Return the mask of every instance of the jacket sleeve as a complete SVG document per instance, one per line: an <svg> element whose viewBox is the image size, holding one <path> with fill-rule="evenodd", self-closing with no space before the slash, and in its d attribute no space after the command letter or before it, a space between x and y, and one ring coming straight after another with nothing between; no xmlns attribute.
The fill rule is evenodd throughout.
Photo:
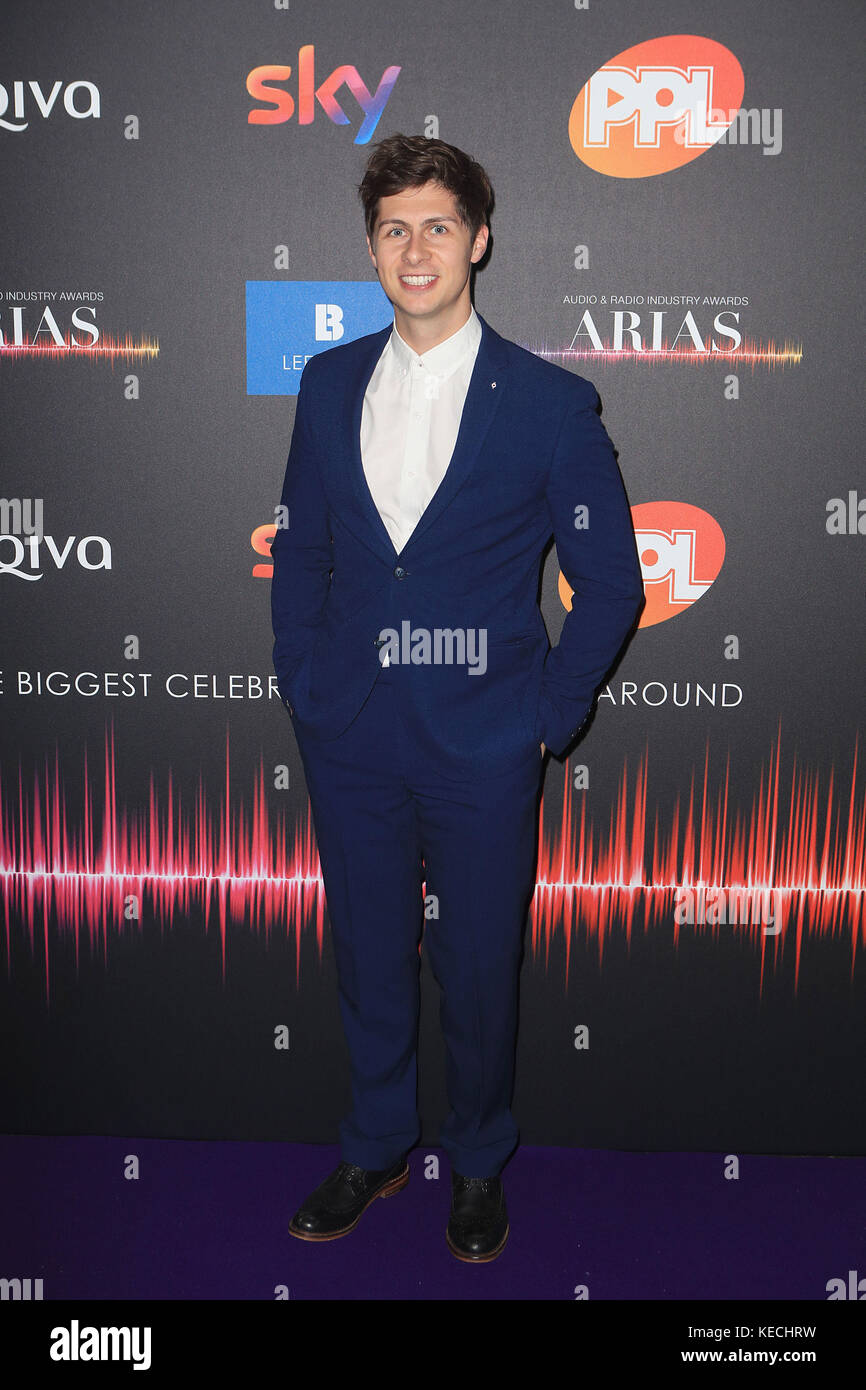
<svg viewBox="0 0 866 1390"><path fill-rule="evenodd" d="M316 463L311 410L309 377L306 368L301 378L293 432L282 491L280 520L271 547L273 570L271 593L272 622L274 635L273 664L281 697L287 701L289 683L313 645L329 588L332 550L328 509Z"/></svg>
<svg viewBox="0 0 866 1390"><path fill-rule="evenodd" d="M598 414L598 395L589 382L583 382L582 400L569 410L560 433L548 479L546 496L553 528L559 565L574 593L571 611L566 615L558 645L547 653L539 702L541 738L554 754L561 755L578 733L590 710L594 695L616 657L645 598L630 509L612 445Z"/></svg>

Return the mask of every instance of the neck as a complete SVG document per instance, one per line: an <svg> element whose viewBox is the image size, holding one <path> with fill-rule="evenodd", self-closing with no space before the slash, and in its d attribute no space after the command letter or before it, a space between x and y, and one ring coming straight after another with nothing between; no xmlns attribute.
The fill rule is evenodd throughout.
<svg viewBox="0 0 866 1390"><path fill-rule="evenodd" d="M453 335L468 322L472 311L471 301L464 306L459 304L455 311L447 321L436 320L426 321L405 316L395 305L394 319L397 330L403 340L420 356L429 351Z"/></svg>

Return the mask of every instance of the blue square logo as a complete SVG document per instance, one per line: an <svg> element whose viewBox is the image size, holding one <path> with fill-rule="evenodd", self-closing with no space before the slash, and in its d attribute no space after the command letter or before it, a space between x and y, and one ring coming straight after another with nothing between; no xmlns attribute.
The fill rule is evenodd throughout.
<svg viewBox="0 0 866 1390"><path fill-rule="evenodd" d="M393 308L378 282L289 282L254 281L246 283L247 395L297 395L302 370L308 358L341 342L349 342L388 326L393 320Z"/></svg>

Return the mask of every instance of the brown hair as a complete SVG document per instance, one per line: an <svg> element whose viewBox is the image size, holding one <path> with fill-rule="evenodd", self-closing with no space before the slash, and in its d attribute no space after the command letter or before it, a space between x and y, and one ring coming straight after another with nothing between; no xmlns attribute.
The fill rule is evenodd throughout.
<svg viewBox="0 0 866 1390"><path fill-rule="evenodd" d="M489 179L482 166L460 149L437 139L396 134L379 142L372 150L358 192L364 208L366 230L372 244L380 198L431 182L438 183L454 196L459 216L473 238L482 226L488 225L494 206L494 193Z"/></svg>

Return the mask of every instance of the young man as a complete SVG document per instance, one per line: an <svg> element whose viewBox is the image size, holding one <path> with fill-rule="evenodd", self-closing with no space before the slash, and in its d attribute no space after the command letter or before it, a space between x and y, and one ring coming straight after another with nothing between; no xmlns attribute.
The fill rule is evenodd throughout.
<svg viewBox="0 0 866 1390"><path fill-rule="evenodd" d="M282 499L289 518L273 540L274 666L304 764L330 918L352 1081L352 1110L340 1126L341 1162L295 1213L289 1230L303 1240L328 1240L350 1232L375 1197L393 1194L408 1182L407 1152L418 1142L417 1046L420 937L440 987L450 1111L439 1136L452 1165L447 1244L460 1260L491 1261L504 1247L509 1225L500 1173L519 1141L511 1110L522 936L534 886L538 800L546 746L560 756L572 742L644 599L640 569L622 480L589 383L501 338L472 308L469 277L487 250L493 194L487 175L467 154L441 141L395 135L373 149L361 187L371 261L394 308L394 326L314 356L303 371ZM574 600L557 647L551 651L537 601L541 559L552 533Z"/></svg>

